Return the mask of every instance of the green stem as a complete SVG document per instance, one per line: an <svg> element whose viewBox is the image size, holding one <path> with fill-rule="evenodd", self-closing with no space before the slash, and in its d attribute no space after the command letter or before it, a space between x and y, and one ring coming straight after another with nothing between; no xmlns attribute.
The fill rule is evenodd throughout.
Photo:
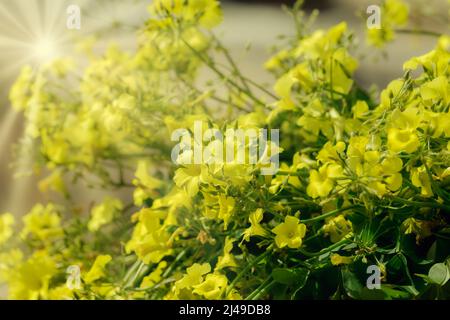
<svg viewBox="0 0 450 320"><path fill-rule="evenodd" d="M270 278L262 284L265 286L261 286L257 289L251 294L251 298L250 296L245 300L257 300L271 288L276 282L275 280L270 281L269 283L265 284Z"/></svg>
<svg viewBox="0 0 450 320"><path fill-rule="evenodd" d="M395 32L399 33L408 34L425 35L427 36L440 37L442 34L438 32L427 30L423 30L405 29L396 29Z"/></svg>
<svg viewBox="0 0 450 320"><path fill-rule="evenodd" d="M266 252L259 256L253 260L248 264L246 266L235 278L228 287L226 291L226 296L228 296L231 291L239 280L255 265L261 261L267 256L270 254L270 251L266 251Z"/></svg>
<svg viewBox="0 0 450 320"><path fill-rule="evenodd" d="M188 250L186 249L182 251L181 251L169 267L165 271L162 275L161 277L164 279L165 278L171 273L175 266L184 256L187 252Z"/></svg>
<svg viewBox="0 0 450 320"><path fill-rule="evenodd" d="M419 207L425 207L443 209L450 210L450 206L447 206L447 205L435 202L425 202L408 200L397 197L394 197L393 200L401 203Z"/></svg>
<svg viewBox="0 0 450 320"><path fill-rule="evenodd" d="M231 56L229 52L215 36L211 33L210 33L216 42L217 47L222 51L226 59L231 66L233 72L238 76L241 81L242 84L248 92L251 92L251 90L247 83L246 79L245 79L239 71L239 69Z"/></svg>
<svg viewBox="0 0 450 320"><path fill-rule="evenodd" d="M130 269L124 279L124 283L123 287L126 288L132 287L134 283L144 267L146 266L142 261L138 260L137 260Z"/></svg>
<svg viewBox="0 0 450 320"><path fill-rule="evenodd" d="M252 300L254 296L264 288L267 284L271 282L271 278L270 277L268 278L262 282L260 286L259 286L247 296L248 297L244 299L246 300Z"/></svg>
<svg viewBox="0 0 450 320"><path fill-rule="evenodd" d="M288 176L302 176L304 175L298 172L288 171L279 170L277 173L277 175Z"/></svg>
<svg viewBox="0 0 450 320"><path fill-rule="evenodd" d="M350 242L350 240L346 238L343 239L333 244L332 245L317 252L309 252L303 249L298 249L300 252L306 256L311 257L315 257L334 250L335 249L345 244Z"/></svg>
<svg viewBox="0 0 450 320"><path fill-rule="evenodd" d="M185 40L182 37L181 39L186 46L192 50L197 57L201 60L213 71L221 78L239 91L243 93L253 100L255 102L265 107L267 105L266 104L257 98L250 92L246 90L237 84L228 77L214 65L214 64L210 59L206 58L199 52L194 48ZM250 110L242 108L239 108L245 111L250 112Z"/></svg>
<svg viewBox="0 0 450 320"><path fill-rule="evenodd" d="M354 206L351 206L334 210L324 214L318 216L313 218L300 220L301 223L309 223L319 221L325 219L338 213L343 212L359 206L355 205L352 205Z"/></svg>
<svg viewBox="0 0 450 320"><path fill-rule="evenodd" d="M126 284L131 276L131 275L138 267L141 262L138 260L136 261L135 261L131 267L125 275L123 279L123 283Z"/></svg>

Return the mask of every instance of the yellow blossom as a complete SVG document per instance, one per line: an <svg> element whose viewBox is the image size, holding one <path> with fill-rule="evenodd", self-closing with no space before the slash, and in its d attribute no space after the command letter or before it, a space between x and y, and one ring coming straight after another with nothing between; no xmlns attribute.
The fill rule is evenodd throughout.
<svg viewBox="0 0 450 320"><path fill-rule="evenodd" d="M425 166L421 166L419 167L415 167L411 169L411 171L410 175L412 184L417 187L421 189L421 195L425 197L430 197L434 194L432 190L430 178Z"/></svg>
<svg viewBox="0 0 450 320"><path fill-rule="evenodd" d="M388 148L392 151L396 153L400 152L413 153L419 148L420 144L418 137L415 130L409 129L405 129L390 128L388 131Z"/></svg>
<svg viewBox="0 0 450 320"><path fill-rule="evenodd" d="M271 231L276 234L275 242L280 249L286 246L290 248L299 248L302 244L302 240L306 233L306 225L299 222L299 219L293 216L286 216L285 222L280 224Z"/></svg>
<svg viewBox="0 0 450 320"><path fill-rule="evenodd" d="M176 282L176 287L179 289L187 288L192 287L199 284L203 282L203 276L211 271L211 267L209 263L200 264L196 263L191 266L192 267L187 268L186 273L186 275L181 279Z"/></svg>
<svg viewBox="0 0 450 320"><path fill-rule="evenodd" d="M91 231L97 231L101 227L106 224L112 221L117 214L120 213L123 208L123 205L121 200L109 197L105 197L102 203L94 207L91 212L91 218L88 223L88 229Z"/></svg>
<svg viewBox="0 0 450 320"><path fill-rule="evenodd" d="M138 162L137 167L135 174L136 179L133 180L133 184L137 187L133 195L135 204L139 206L143 205L143 201L148 198L156 198L159 194L158 190L162 185L162 181L154 177L149 174L150 162L142 160Z"/></svg>
<svg viewBox="0 0 450 320"><path fill-rule="evenodd" d="M341 177L343 171L341 166L336 164L322 165L317 172L317 170L311 170L309 178L309 184L307 188L307 194L313 198L322 197L326 197L330 193L333 188L335 184L335 178Z"/></svg>
<svg viewBox="0 0 450 320"><path fill-rule="evenodd" d="M10 213L5 213L1 215L0 216L0 246L4 243L11 237L13 233L13 229L14 221L15 221L14 216Z"/></svg>
<svg viewBox="0 0 450 320"><path fill-rule="evenodd" d="M336 254L332 254L330 258L331 259L331 263L336 266L344 264L349 264L353 261L352 257L340 256L342 255Z"/></svg>
<svg viewBox="0 0 450 320"><path fill-rule="evenodd" d="M162 277L162 274L164 270L167 266L167 262L166 261L162 261L157 265L156 269L143 279L140 286L142 288L149 288L157 284L161 281Z"/></svg>
<svg viewBox="0 0 450 320"><path fill-rule="evenodd" d="M227 197L223 195L220 195L218 201L219 199L219 211L218 218L223 220L224 222L224 230L227 230L227 227L230 220L234 212L235 208L235 199L231 197Z"/></svg>
<svg viewBox="0 0 450 320"><path fill-rule="evenodd" d="M11 272L15 270L15 269L23 260L23 254L21 250L19 249L11 249L11 250L3 252L4 251L0 252L0 284L6 282L9 278L11 274Z"/></svg>
<svg viewBox="0 0 450 320"><path fill-rule="evenodd" d="M352 108L353 117L356 118L363 118L365 115L369 110L369 108L366 102L364 101L358 100L354 106Z"/></svg>
<svg viewBox="0 0 450 320"><path fill-rule="evenodd" d="M15 267L10 273L7 280L9 291L9 298L15 300L28 300L45 299L47 298L50 281L57 271L55 261L50 257L46 251L36 251L29 259Z"/></svg>
<svg viewBox="0 0 450 320"><path fill-rule="evenodd" d="M205 278L205 280L200 284L193 286L194 288L193 293L197 294L204 297L209 300L216 300L221 298L223 293L227 286L228 280L226 276L218 274L208 274Z"/></svg>
<svg viewBox="0 0 450 320"><path fill-rule="evenodd" d="M53 288L48 291L48 299L51 300L73 300L74 298L74 292L70 289L68 288L66 284Z"/></svg>
<svg viewBox="0 0 450 320"><path fill-rule="evenodd" d="M21 234L24 237L31 233L34 236L43 241L58 237L62 235L63 231L61 227L61 219L53 204L49 203L45 207L41 204L35 205L29 213L23 217L24 227Z"/></svg>
<svg viewBox="0 0 450 320"><path fill-rule="evenodd" d="M215 270L219 270L228 267L235 267L238 265L237 264L234 257L231 253L231 251L233 248L233 239L232 239L228 237L225 239L225 243L223 251L223 255L218 258L218 261Z"/></svg>
<svg viewBox="0 0 450 320"><path fill-rule="evenodd" d="M67 189L64 182L61 170L54 170L50 175L40 181L38 186L40 191L43 192L48 192L48 190L50 190L61 193L61 194L66 195L67 193Z"/></svg>
<svg viewBox="0 0 450 320"><path fill-rule="evenodd" d="M190 22L196 22L200 25L206 28L211 28L219 24L222 20L222 15L219 2L215 0L192 0L188 1L178 0L170 1L172 0L155 0L149 8L150 13L154 15L164 15L168 13L178 17L183 21ZM163 20L163 23L171 20Z"/></svg>
<svg viewBox="0 0 450 320"><path fill-rule="evenodd" d="M249 219L251 226L244 231L243 241L250 241L250 237L255 236L266 236L267 234L266 230L260 225L260 224L263 219L263 209L260 208L250 214Z"/></svg>
<svg viewBox="0 0 450 320"><path fill-rule="evenodd" d="M105 276L105 268L108 263L113 259L110 255L100 255L98 256L97 256L91 268L83 278L86 283L90 284L99 279Z"/></svg>
<svg viewBox="0 0 450 320"><path fill-rule="evenodd" d="M345 219L344 215L339 215L339 216L329 219L323 227L322 227L324 232L329 235L332 242L334 243L339 241L344 237L351 232L352 232L352 226L351 222L346 219Z"/></svg>
<svg viewBox="0 0 450 320"><path fill-rule="evenodd" d="M415 234L416 236L416 241L418 242L422 239L429 237L432 233L432 225L433 224L428 221L421 220L414 218L410 217L403 221L402 226L403 229L405 234Z"/></svg>

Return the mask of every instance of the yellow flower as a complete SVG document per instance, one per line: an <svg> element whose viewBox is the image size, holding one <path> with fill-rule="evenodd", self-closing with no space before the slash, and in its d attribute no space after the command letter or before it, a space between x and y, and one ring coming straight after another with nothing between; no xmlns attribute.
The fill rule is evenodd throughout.
<svg viewBox="0 0 450 320"><path fill-rule="evenodd" d="M335 184L335 178L342 176L342 166L335 164L326 164L319 168L319 170L311 170L309 178L309 184L307 188L307 194L313 198L322 197L326 197L330 193L333 188Z"/></svg>
<svg viewBox="0 0 450 320"><path fill-rule="evenodd" d="M353 117L359 119L364 117L365 115L369 110L369 108L366 102L364 101L358 100L354 106L352 108Z"/></svg>
<svg viewBox="0 0 450 320"><path fill-rule="evenodd" d="M334 243L339 241L344 237L351 232L352 232L352 226L351 222L346 219L345 219L344 215L339 215L339 216L329 219L323 227L322 227L324 232L329 235L332 242Z"/></svg>
<svg viewBox="0 0 450 320"><path fill-rule="evenodd" d="M275 242L280 249L286 246L290 248L299 248L302 244L302 240L306 233L306 225L299 222L299 219L293 216L286 216L285 222L280 224L271 231L276 234Z"/></svg>
<svg viewBox="0 0 450 320"><path fill-rule="evenodd" d="M15 267L10 273L7 280L8 284L9 298L15 300L27 300L46 299L47 297L50 280L57 271L56 264L46 251L36 251L29 259Z"/></svg>
<svg viewBox="0 0 450 320"><path fill-rule="evenodd" d="M277 69L281 67L285 59L286 60L289 56L289 51L285 50L283 50L277 53L264 63L264 66L267 70L272 71Z"/></svg>
<svg viewBox="0 0 450 320"><path fill-rule="evenodd" d="M431 232L432 224L428 221L427 221L416 219L411 217L403 221L402 226L403 229L405 234L415 234L416 236L416 241L418 242L422 239L423 239L432 235L432 230Z"/></svg>
<svg viewBox="0 0 450 320"><path fill-rule="evenodd" d="M52 190L53 191L58 192L64 195L67 195L67 189L66 187L63 179L61 170L53 170L51 174L45 178L40 181L39 182L38 187L41 192L48 192L48 190Z"/></svg>
<svg viewBox="0 0 450 320"><path fill-rule="evenodd" d="M162 280L162 274L164 270L167 266L167 261L163 261L158 264L158 265L155 270L145 277L144 278L141 283L140 288L148 288L152 287L157 284Z"/></svg>
<svg viewBox="0 0 450 320"><path fill-rule="evenodd" d="M152 203L151 211L161 219L165 219L164 220L163 226L178 225L177 216L178 212L181 207L188 209L192 208L191 207L191 199L184 190L175 187L171 190L169 194L161 198L154 200L153 205Z"/></svg>
<svg viewBox="0 0 450 320"><path fill-rule="evenodd" d="M224 222L224 230L226 230L229 222L234 212L235 208L235 199L231 197L227 197L223 195L220 195L218 199L219 201L219 211L218 218L223 220Z"/></svg>
<svg viewBox="0 0 450 320"><path fill-rule="evenodd" d="M216 300L221 298L224 291L228 284L228 280L226 276L218 274L208 274L205 279L202 283L194 286L193 294L194 293L204 297L209 300Z"/></svg>
<svg viewBox="0 0 450 320"><path fill-rule="evenodd" d="M108 196L106 196L102 203L92 208L91 214L91 218L88 223L88 229L91 231L97 231L101 227L106 224L112 221L117 214L120 213L123 208L123 204L119 199L115 199Z"/></svg>
<svg viewBox="0 0 450 320"><path fill-rule="evenodd" d="M136 179L133 180L133 184L137 187L133 195L134 197L134 201L137 206L142 206L145 199L150 198L156 198L159 194L157 190L162 186L162 181L149 175L149 169L151 164L147 161L142 160L138 162L137 167L135 174Z"/></svg>
<svg viewBox="0 0 450 320"><path fill-rule="evenodd" d="M190 0L189 3L188 15L190 15L194 17L201 12L203 13L198 21L203 27L208 28L212 28L216 26L221 23L223 19L219 1L215 0Z"/></svg>
<svg viewBox="0 0 450 320"><path fill-rule="evenodd" d="M243 298L236 289L232 289L228 294L226 297L226 300L243 300Z"/></svg>
<svg viewBox="0 0 450 320"><path fill-rule="evenodd" d="M415 167L411 169L410 175L412 184L417 187L421 189L421 195L425 197L429 197L433 196L433 192L432 190L430 178L426 169L424 165L419 167Z"/></svg>
<svg viewBox="0 0 450 320"><path fill-rule="evenodd" d="M75 62L72 58L68 57L64 57L66 58L60 58L50 62L49 64L44 66L44 70L47 69L51 73L57 77L64 78L69 73L75 70Z"/></svg>
<svg viewBox="0 0 450 320"><path fill-rule="evenodd" d="M69 150L70 146L68 142L63 138L61 133L57 133L51 137L44 129L41 135L42 143L41 150L44 155L48 157L50 161L53 165L57 164L61 164L67 161L68 159Z"/></svg>
<svg viewBox="0 0 450 320"><path fill-rule="evenodd" d="M0 216L0 245L1 245L7 241L12 235L13 234L13 230L12 226L14 225L14 220L15 222L14 216L10 213L5 213L1 215Z"/></svg>
<svg viewBox="0 0 450 320"><path fill-rule="evenodd" d="M414 129L405 129L390 128L388 131L388 148L392 151L396 153L400 152L413 153L419 148L420 144L419 140L416 133Z"/></svg>
<svg viewBox="0 0 450 320"><path fill-rule="evenodd" d="M309 91L313 83L309 68L307 63L303 63L298 65L278 79L274 87L275 92L281 99L278 103L279 107L285 109L291 109L294 105L294 103L291 96L291 92L294 85L297 84L304 90Z"/></svg>
<svg viewBox="0 0 450 320"><path fill-rule="evenodd" d="M11 88L9 95L9 98L11 102L12 106L15 110L20 111L25 110L28 106L29 101L31 97L31 86L33 82L34 78L33 70L30 66L26 66L22 68L19 76L14 84Z"/></svg>
<svg viewBox="0 0 450 320"><path fill-rule="evenodd" d="M187 165L184 167L176 170L175 175L173 179L176 185L180 188L184 188L190 197L194 197L198 193L199 189L199 185L202 180L202 177L204 177L204 168L200 165Z"/></svg>
<svg viewBox="0 0 450 320"><path fill-rule="evenodd" d="M68 286L64 284L55 288L50 289L48 293L48 299L51 300L73 300L74 298L74 294L72 290L67 287Z"/></svg>
<svg viewBox="0 0 450 320"><path fill-rule="evenodd" d="M406 3L402 0L386 0L384 4L385 13L386 17L384 17L388 22L389 23L397 25L403 25L407 23L408 21L409 8L407 3Z"/></svg>
<svg viewBox="0 0 450 320"><path fill-rule="evenodd" d="M105 268L108 263L113 259L110 255L100 255L98 256L97 256L95 261L91 268L83 278L86 283L89 284L105 276Z"/></svg>
<svg viewBox="0 0 450 320"><path fill-rule="evenodd" d="M196 263L191 266L192 267L187 268L186 273L186 275L181 279L176 282L176 288L179 289L187 288L192 287L199 284L203 282L203 276L211 271L211 267L209 263L200 264Z"/></svg>
<svg viewBox="0 0 450 320"><path fill-rule="evenodd" d="M134 233L140 234L134 244L131 240L130 243L133 245L127 245L128 249L133 248L138 257L146 264L153 263L157 263L161 261L164 257L172 253L171 243L171 234L167 232L162 225L160 228L150 232L145 231L146 227L142 224L138 224L135 228L133 235L134 239Z"/></svg>
<svg viewBox="0 0 450 320"><path fill-rule="evenodd" d="M301 187L301 183L298 177L294 175L284 176L286 175L278 175L274 176L270 176L270 180L271 186L269 187L269 191L271 194L275 194L279 191L281 187L286 186L284 185L289 184L298 188ZM285 171L290 171L291 169L286 163L282 163L280 167L280 170ZM293 166L292 170L293 169L295 170L297 169Z"/></svg>
<svg viewBox="0 0 450 320"><path fill-rule="evenodd" d="M22 261L23 259L23 254L21 250L19 249L11 249L11 250L4 252L0 252L0 284L6 282L9 278L11 274Z"/></svg>
<svg viewBox="0 0 450 320"><path fill-rule="evenodd" d="M384 46L386 42L391 42L394 38L394 34L393 30L390 26L386 26L383 28L379 29L375 28L369 29L367 31L367 43L375 47L380 48Z"/></svg>
<svg viewBox="0 0 450 320"><path fill-rule="evenodd" d="M222 14L219 2L215 0L192 0L188 1L178 0L156 0L150 5L149 10L152 15L159 16L164 16L169 15L168 17L160 22L160 25L168 24L175 20L174 17L178 18L177 20L185 21L191 23L196 23L206 28L211 28L219 24L222 20Z"/></svg>
<svg viewBox="0 0 450 320"><path fill-rule="evenodd" d="M336 145L334 145L330 142L325 143L325 144L320 151L317 156L316 159L322 162L323 164L332 162L338 162L340 159L339 154L340 154L344 151L346 146L344 142L341 141L336 143Z"/></svg>
<svg viewBox="0 0 450 320"><path fill-rule="evenodd" d="M331 59L327 61L325 68L327 73L327 79L330 79L333 90L339 93L348 94L351 88L353 83L353 79L351 77L358 65L358 63L348 52L345 48L339 48L334 52L332 54Z"/></svg>
<svg viewBox="0 0 450 320"><path fill-rule="evenodd" d="M223 252L223 256L220 256L218 259L217 266L216 264L215 270L219 270L228 267L236 267L237 265L233 255L229 252L231 252L233 248L233 239L232 239L228 237L225 239L225 243Z"/></svg>
<svg viewBox="0 0 450 320"><path fill-rule="evenodd" d="M342 255L336 254L332 254L330 258L331 259L331 263L336 266L343 264L350 264L352 261L353 260L352 257L340 256Z"/></svg>
<svg viewBox="0 0 450 320"><path fill-rule="evenodd" d="M244 231L244 233L243 240L248 242L249 241L251 236L266 236L267 234L266 230L260 225L261 220L262 222L263 216L263 209L260 208L250 214L249 219L251 226Z"/></svg>
<svg viewBox="0 0 450 320"><path fill-rule="evenodd" d="M155 200L153 204L152 208L144 208L132 217L134 221L138 218L139 222L135 227L131 238L126 245L125 249L128 252L134 251L144 263L156 263L160 262L162 258L172 253L171 245L177 233L168 233L167 226L172 225L176 225L176 217L173 216L172 210L176 210L178 206L182 205L185 198L182 193L180 193L178 189L174 189L169 195L164 198ZM162 219L165 219L164 223L160 223ZM183 204L189 204L187 202Z"/></svg>
<svg viewBox="0 0 450 320"><path fill-rule="evenodd" d="M400 172L402 170L403 164L402 160L398 157L393 156L384 159L381 164L381 169L384 176L384 182L390 191L397 191L401 186L403 181L402 176Z"/></svg>
<svg viewBox="0 0 450 320"><path fill-rule="evenodd" d="M54 205L51 203L44 207L42 204L35 205L29 213L23 217L24 227L21 233L22 236L25 237L29 234L31 234L39 239L43 241L58 237L62 235L63 231L60 224L61 219Z"/></svg>
<svg viewBox="0 0 450 320"><path fill-rule="evenodd" d="M443 76L439 76L431 81L424 84L420 87L420 94L423 100L431 100L435 101L439 100L443 100L444 105L447 105L450 101L450 86L448 77Z"/></svg>
<svg viewBox="0 0 450 320"><path fill-rule="evenodd" d="M110 300L114 297L118 298L117 297L117 294L119 290L120 289L116 286L112 284L105 283L101 283L98 285L92 285L90 288L95 295L96 296L100 297L103 299Z"/></svg>
<svg viewBox="0 0 450 320"><path fill-rule="evenodd" d="M414 70L421 66L426 70L432 70L436 77L447 76L448 64L448 60L450 55L449 50L450 37L446 35L442 35L439 39L437 45L435 49L421 56L413 58L404 63L403 67L405 70L408 69Z"/></svg>

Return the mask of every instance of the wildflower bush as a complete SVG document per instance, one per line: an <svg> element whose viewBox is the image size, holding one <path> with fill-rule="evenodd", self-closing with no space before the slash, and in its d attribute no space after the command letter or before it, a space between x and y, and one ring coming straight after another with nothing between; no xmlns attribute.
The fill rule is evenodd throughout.
<svg viewBox="0 0 450 320"><path fill-rule="evenodd" d="M450 36L436 36L436 46L425 55L411 58L403 64L404 76L394 80L379 93L363 90L353 76L358 67L358 46L345 21L326 30L313 30L299 3L288 11L295 23L295 36L286 38L264 67L276 77L273 86L266 86L242 74L227 49L211 30L223 20L219 2L214 0L156 0L149 6L150 18L138 33L138 48L131 54L111 45L101 56L92 52L89 38L81 44L87 65L83 70L80 59L61 58L37 69L25 66L9 94L13 106L24 114L26 121L25 135L18 152L33 154L33 172L49 174L38 183L42 192L58 192L61 200L35 206L19 223L10 212L0 215L0 281L7 284L9 299L422 299L449 298L450 254L450 113ZM195 122L224 132L228 129L280 129L279 169L274 175L262 175L262 165L231 162L180 165L171 161L171 133L180 127L192 130ZM395 38L395 28L408 22L408 6L399 0L386 0L381 12L387 17L381 30L368 30L368 42L378 47ZM73 184L110 191L122 190L132 202L108 196L93 205L73 202ZM366 285L370 265L380 270L381 286L371 291ZM202 71L209 70L207 80L197 78Z"/></svg>

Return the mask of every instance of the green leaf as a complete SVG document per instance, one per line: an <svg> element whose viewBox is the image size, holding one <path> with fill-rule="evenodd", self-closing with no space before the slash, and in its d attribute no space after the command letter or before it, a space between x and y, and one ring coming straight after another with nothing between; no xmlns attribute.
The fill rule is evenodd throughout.
<svg viewBox="0 0 450 320"><path fill-rule="evenodd" d="M402 290L399 289L401 288L397 288L386 286L382 286L381 289L389 298L394 299L406 299L411 298L411 295L409 293Z"/></svg>
<svg viewBox="0 0 450 320"><path fill-rule="evenodd" d="M432 282L441 286L445 285L445 283L449 280L450 276L449 274L449 270L446 264L444 263L437 263L432 266L429 271L428 275L430 279Z"/></svg>
<svg viewBox="0 0 450 320"><path fill-rule="evenodd" d="M361 293L363 289L363 287L356 275L352 272L346 268L342 268L341 271L342 276L343 286L348 296L355 299L360 299L361 297Z"/></svg>
<svg viewBox="0 0 450 320"><path fill-rule="evenodd" d="M272 276L275 281L282 284L289 285L295 285L297 289L299 286L300 288L304 286L306 282L309 275L309 270L301 268L294 269L282 268L277 268L272 271Z"/></svg>
<svg viewBox="0 0 450 320"><path fill-rule="evenodd" d="M386 295L384 291L380 289L368 289L367 287L363 287L360 294L360 298L364 300L382 300L386 298Z"/></svg>

